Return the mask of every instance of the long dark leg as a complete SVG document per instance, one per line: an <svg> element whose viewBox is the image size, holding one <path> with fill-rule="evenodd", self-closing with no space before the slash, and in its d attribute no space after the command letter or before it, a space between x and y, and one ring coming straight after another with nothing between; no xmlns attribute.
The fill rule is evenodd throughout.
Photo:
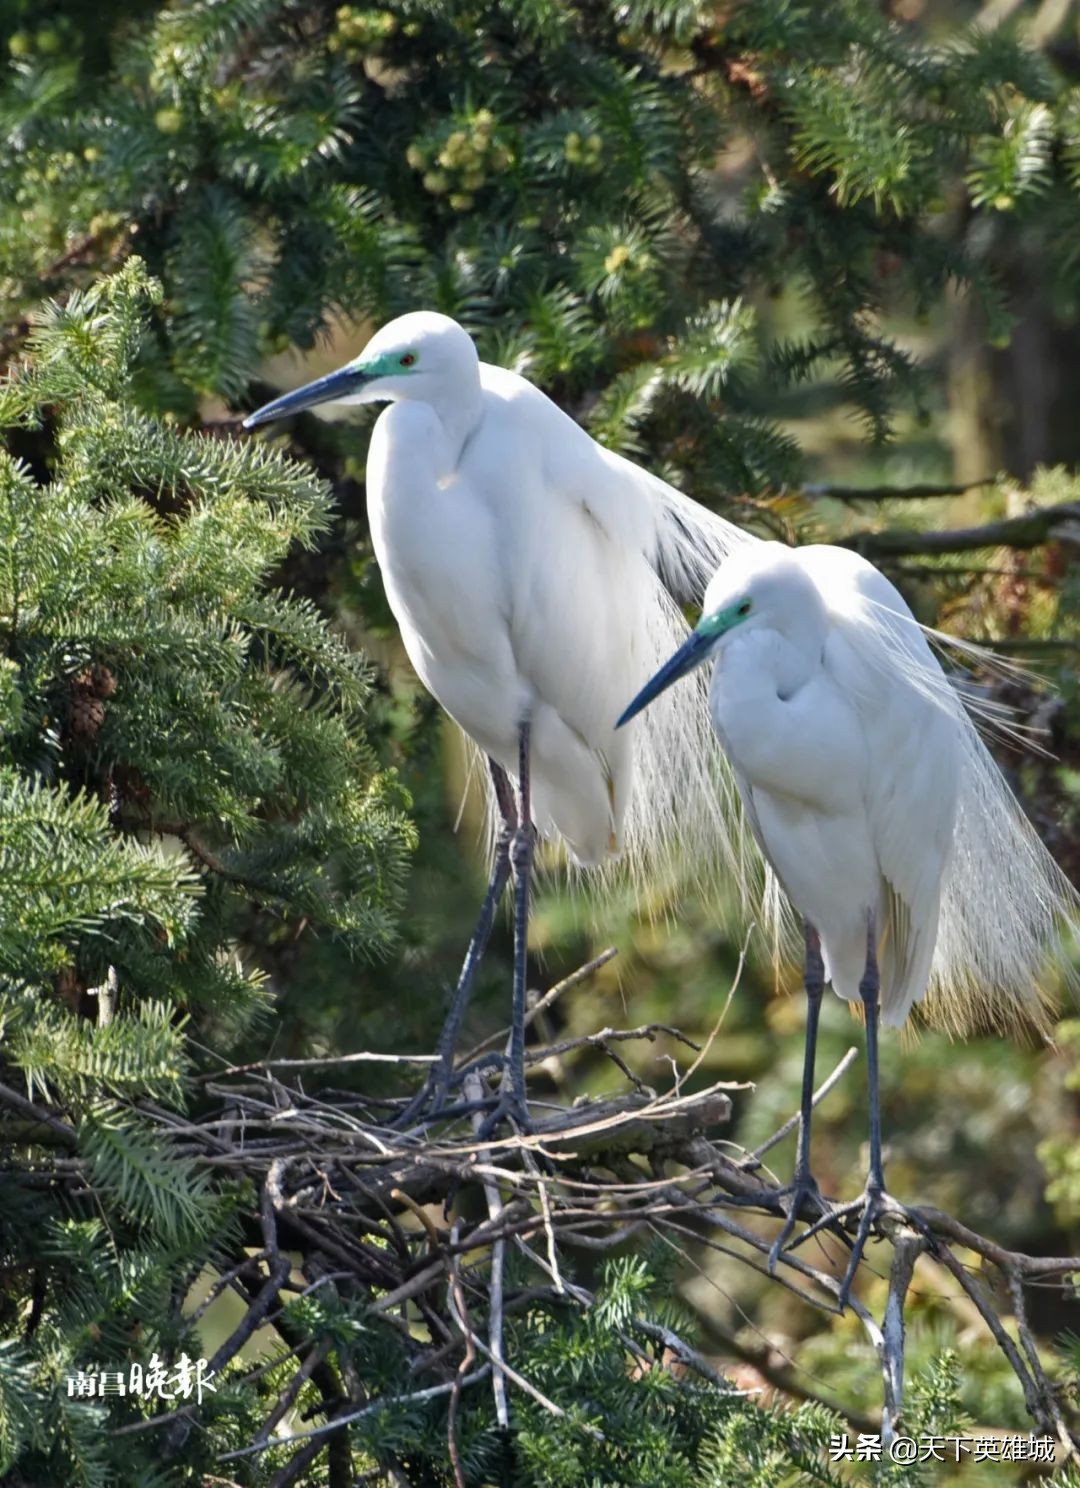
<svg viewBox="0 0 1080 1488"><path fill-rule="evenodd" d="M535 833L531 813L530 760L530 724L526 721L521 724L519 734L519 782L516 826L510 845L510 869L513 877L515 905L513 1002L508 1057L497 1107L486 1120L480 1134L485 1138L502 1118L508 1116L522 1129L528 1129L529 1123L524 1066L524 1034L527 986L528 922L531 870L535 845Z"/></svg>
<svg viewBox="0 0 1080 1488"><path fill-rule="evenodd" d="M424 1084L394 1123L405 1128L426 1114L434 1119L445 1108L452 1085L454 1055L461 1024L466 1011L478 968L488 945L496 911L510 875L510 853L518 822L512 787L506 773L500 765L489 759L489 765L501 820L489 882L436 1048L437 1058Z"/></svg>
<svg viewBox="0 0 1080 1488"><path fill-rule="evenodd" d="M824 988L824 968L818 932L808 924L804 926L806 951L805 970L805 988L808 1008L800 1112L800 1120L795 1173L796 1184L803 1180L813 1183L810 1168L810 1140L818 1027Z"/></svg>
<svg viewBox="0 0 1080 1488"><path fill-rule="evenodd" d="M865 1013L869 1096L869 1122L870 1158L860 1223L839 1297L840 1308L846 1306L856 1271L871 1230L882 1211L885 1188L882 1158L878 1049L880 978L877 960L875 927L872 915L868 924L866 965L859 989Z"/></svg>
<svg viewBox="0 0 1080 1488"><path fill-rule="evenodd" d="M786 1220L770 1251L768 1265L770 1272L774 1270L783 1249L793 1232L805 1199L814 1198L824 1208L817 1185L810 1168L810 1146L816 1053L819 1019L824 990L824 967L818 933L809 923L805 923L805 988L807 999L807 1020L800 1111L800 1121L795 1169L790 1190L791 1202Z"/></svg>
<svg viewBox="0 0 1080 1488"><path fill-rule="evenodd" d="M867 963L860 991L866 1014L867 1065L868 1069L870 1142L869 1185L883 1193L885 1189L882 1155L878 1042L880 982L873 927L871 923L868 939Z"/></svg>

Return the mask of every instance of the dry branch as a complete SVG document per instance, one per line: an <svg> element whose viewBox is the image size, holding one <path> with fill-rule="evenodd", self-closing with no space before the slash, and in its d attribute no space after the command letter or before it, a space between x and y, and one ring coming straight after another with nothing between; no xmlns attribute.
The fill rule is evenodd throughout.
<svg viewBox="0 0 1080 1488"><path fill-rule="evenodd" d="M865 501L878 502L949 498L966 494L973 490L985 488L995 483L991 476L981 480L963 483L918 483L902 487L886 485L861 487L818 483L805 484L801 488L802 494L812 499L828 498L850 503Z"/></svg>
<svg viewBox="0 0 1080 1488"><path fill-rule="evenodd" d="M1024 550L1032 549L1052 540L1075 542L1080 538L1080 502L1066 502L1033 509L1021 515L992 522L976 527L936 531L892 529L859 532L839 540L839 545L849 547L870 559L883 559L896 556L946 554L1002 547Z"/></svg>
<svg viewBox="0 0 1080 1488"><path fill-rule="evenodd" d="M273 1061L216 1072L201 1083L201 1109L189 1118L144 1101L141 1115L157 1124L166 1147L223 1175L248 1180L260 1197L246 1257L222 1266L212 1294L229 1288L244 1301L244 1316L210 1361L216 1371L230 1367L257 1328L267 1324L282 1335L284 1383L242 1456L282 1446L281 1423L315 1392L321 1421L284 1439L297 1448L279 1472L281 1485L302 1481L321 1452L329 1452L330 1482L348 1482L345 1428L387 1406L447 1399L450 1463L458 1452L454 1431L463 1390L491 1378L501 1424L509 1421L508 1394L523 1390L547 1410L560 1410L507 1355L503 1319L522 1305L590 1309L595 1295L564 1277L560 1257L575 1249L604 1250L640 1232L659 1237L685 1255L718 1253L765 1275L772 1234L757 1223L782 1219L788 1199L762 1169L761 1157L792 1123L754 1153L742 1153L725 1138L733 1086L720 1083L685 1093L703 1056L699 1051L683 1069L672 1060L672 1089L654 1096L642 1086L616 1097L538 1113L532 1133L478 1143L468 1112L427 1132L397 1133L385 1114L406 1105L325 1088L314 1094L288 1082L289 1068ZM902 1409L904 1301L920 1251L930 1250L968 1296L1018 1379L1034 1425L1074 1447L1073 1421L1050 1383L1027 1319L1025 1286L1080 1272L1080 1257L1035 1257L1008 1250L934 1208L892 1214L881 1225L894 1247L888 1305L882 1327L856 1298L850 1304L882 1361L885 1435L894 1429ZM354 1314L395 1330L408 1355L409 1386L369 1400L359 1381L332 1366L333 1348L291 1325L284 1298L296 1292L296 1265L307 1289L333 1290ZM9 1126L38 1148L37 1170L75 1193L92 1192L92 1179L62 1115L0 1084L0 1138ZM632 1358L678 1361L712 1389L731 1390L718 1364L677 1331L634 1317L619 1335ZM784 1254L774 1282L825 1313L835 1312L840 1283L830 1266L798 1249ZM647 1025L558 1042L532 1052L533 1065L556 1051L590 1047L606 1055L657 1038L693 1050L676 1029ZM1020 1340L1014 1342L982 1286L969 1275L957 1252L974 1252L1002 1276ZM120 1429L163 1430L165 1456L195 1423L196 1409L188 1405ZM514 1246L535 1274L536 1284L508 1291L503 1260ZM489 1101L495 1092L478 1071L469 1076L469 1096ZM850 1051L816 1093L823 1098L852 1063ZM788 1389L790 1374L771 1370L775 1384ZM801 1218L809 1226L817 1212L810 1203Z"/></svg>

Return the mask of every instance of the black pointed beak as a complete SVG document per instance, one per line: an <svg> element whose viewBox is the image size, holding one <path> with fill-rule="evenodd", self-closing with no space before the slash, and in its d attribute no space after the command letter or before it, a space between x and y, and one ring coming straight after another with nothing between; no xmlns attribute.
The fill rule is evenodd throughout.
<svg viewBox="0 0 1080 1488"><path fill-rule="evenodd" d="M678 650L643 687L621 715L616 724L616 728L622 727L652 702L672 684L694 670L706 660L715 637L694 630Z"/></svg>
<svg viewBox="0 0 1080 1488"><path fill-rule="evenodd" d="M268 422L329 402L337 401L352 394L370 380L370 375L362 370L344 367L281 396L255 411L243 420L243 428L251 429Z"/></svg>

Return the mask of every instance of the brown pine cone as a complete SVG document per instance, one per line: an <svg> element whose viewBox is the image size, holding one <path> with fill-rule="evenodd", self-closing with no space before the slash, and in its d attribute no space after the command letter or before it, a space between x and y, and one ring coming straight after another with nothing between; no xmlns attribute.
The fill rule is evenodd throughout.
<svg viewBox="0 0 1080 1488"><path fill-rule="evenodd" d="M70 707L71 734L75 737L87 741L96 738L105 717L105 705L100 699L80 690L73 695Z"/></svg>

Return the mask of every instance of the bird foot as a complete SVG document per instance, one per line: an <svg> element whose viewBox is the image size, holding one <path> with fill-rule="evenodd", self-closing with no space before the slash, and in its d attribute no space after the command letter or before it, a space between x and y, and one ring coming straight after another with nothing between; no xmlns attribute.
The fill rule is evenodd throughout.
<svg viewBox="0 0 1080 1488"><path fill-rule="evenodd" d="M486 1095L480 1099L463 1100L456 1097L470 1075L489 1075L501 1071L505 1080L509 1065L507 1055L490 1050L466 1065L454 1069L449 1061L441 1061L432 1067L423 1085L389 1125L393 1130L404 1131L416 1128L425 1129L435 1122L456 1119L496 1106L488 1120L493 1122L497 1113L500 1119L508 1112L502 1095ZM516 1113L527 1112L527 1106L522 1099ZM525 1124L527 1130L528 1120L526 1115Z"/></svg>
<svg viewBox="0 0 1080 1488"><path fill-rule="evenodd" d="M836 1210L837 1214L851 1215L859 1213L859 1221L846 1272L838 1296L839 1311L845 1310L848 1305L855 1276L868 1240L875 1230L880 1238L883 1234L881 1221L887 1218L902 1221L930 1239L930 1232L926 1223L919 1215L892 1197L887 1191L881 1181L871 1178L859 1199Z"/></svg>
<svg viewBox="0 0 1080 1488"><path fill-rule="evenodd" d="M459 1118L471 1114L476 1110L486 1108L490 1101L464 1101L452 1099L462 1084L464 1072L453 1070L449 1063L440 1061L430 1071L422 1086L389 1125L392 1130L405 1131L419 1127L426 1128L435 1122Z"/></svg>
<svg viewBox="0 0 1080 1488"><path fill-rule="evenodd" d="M780 1258L785 1250L793 1250L812 1234L835 1225L842 1238L846 1239L839 1230L836 1209L822 1196L817 1181L808 1170L801 1174L797 1172L791 1184L779 1190L775 1197L789 1199L784 1223L769 1252L767 1267L769 1274L773 1275ZM808 1204L816 1206L819 1216L802 1236L792 1242L791 1238L804 1208Z"/></svg>
<svg viewBox="0 0 1080 1488"><path fill-rule="evenodd" d="M529 1133L534 1129L524 1094L505 1087L500 1094L496 1106L485 1118L478 1130L476 1139L480 1142L488 1140L502 1121L509 1121L513 1130L519 1133Z"/></svg>
<svg viewBox="0 0 1080 1488"><path fill-rule="evenodd" d="M849 1214L859 1213L859 1223L848 1264L838 1297L839 1311L844 1311L849 1303L852 1284L868 1240L884 1215L889 1212L893 1202L882 1185L870 1180L859 1200L852 1205L844 1206Z"/></svg>

